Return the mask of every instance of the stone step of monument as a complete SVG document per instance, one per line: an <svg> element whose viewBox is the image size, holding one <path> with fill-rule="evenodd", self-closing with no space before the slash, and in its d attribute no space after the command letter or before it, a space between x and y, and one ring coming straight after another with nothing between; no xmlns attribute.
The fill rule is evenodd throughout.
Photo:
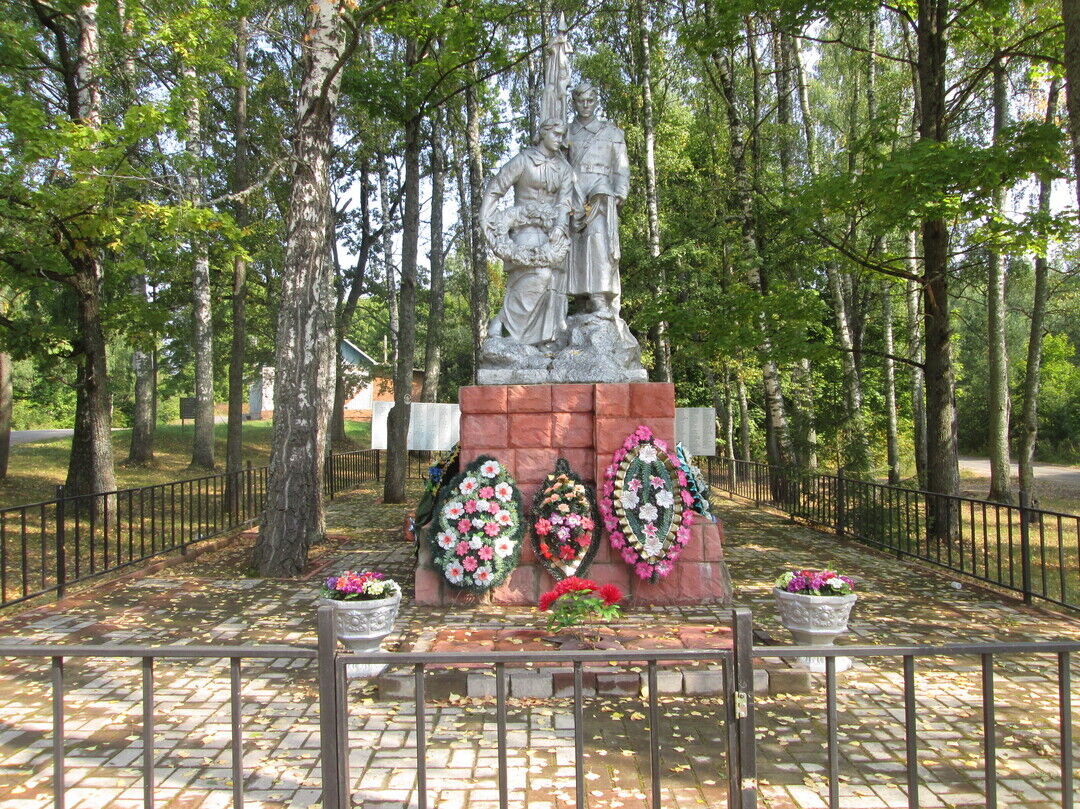
<svg viewBox="0 0 1080 809"><path fill-rule="evenodd" d="M730 650L732 633L724 625L627 622L552 632L539 628L516 628L497 625L429 628L397 650L438 653L467 653L481 657L490 652L543 652L597 649L615 653L639 650ZM458 698L487 699L496 696L495 671L490 661L454 665L432 664L425 668L425 698L441 702ZM668 658L657 663L657 686L659 694L690 697L720 697L726 692L721 661L690 662ZM506 665L507 694L510 699L573 698L573 666L569 663L513 663ZM600 662L583 664L583 697L639 697L647 694L648 676L645 662L614 663ZM808 672L791 668L778 659L756 661L755 692L805 692L810 687ZM405 700L414 699L415 675L411 668L389 669L375 680L379 700Z"/></svg>

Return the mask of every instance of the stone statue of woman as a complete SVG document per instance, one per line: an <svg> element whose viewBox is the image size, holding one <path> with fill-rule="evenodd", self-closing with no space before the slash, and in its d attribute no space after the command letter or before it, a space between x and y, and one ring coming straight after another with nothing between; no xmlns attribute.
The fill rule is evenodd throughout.
<svg viewBox="0 0 1080 809"><path fill-rule="evenodd" d="M554 344L565 330L567 305L564 263L570 247L569 222L574 182L572 169L561 151L567 127L561 120L549 118L541 124L536 145L523 150L500 167L486 187L480 212L481 225L491 250L503 260L506 276L506 288L502 308L489 324L488 335L492 338L507 338L521 345L542 349ZM514 205L498 211L497 203L511 187L514 192Z"/></svg>

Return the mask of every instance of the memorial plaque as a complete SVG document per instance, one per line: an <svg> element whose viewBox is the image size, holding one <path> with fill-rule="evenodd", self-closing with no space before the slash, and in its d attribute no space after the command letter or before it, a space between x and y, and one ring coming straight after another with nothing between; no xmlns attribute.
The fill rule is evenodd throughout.
<svg viewBox="0 0 1080 809"><path fill-rule="evenodd" d="M716 456L716 416L715 409L710 407L686 407L676 409L676 440L684 445L690 454L696 456Z"/></svg>
<svg viewBox="0 0 1080 809"><path fill-rule="evenodd" d="M411 407L410 422L407 442L409 450L447 451L458 441L459 433L460 407L456 404L412 402ZM372 406L371 449L387 449L387 419L394 402L375 401Z"/></svg>

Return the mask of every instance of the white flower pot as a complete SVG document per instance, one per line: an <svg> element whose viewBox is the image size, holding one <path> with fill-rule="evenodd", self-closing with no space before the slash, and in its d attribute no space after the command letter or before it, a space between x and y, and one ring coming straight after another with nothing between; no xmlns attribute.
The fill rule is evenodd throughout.
<svg viewBox="0 0 1080 809"><path fill-rule="evenodd" d="M773 588L781 623L792 635L797 645L820 646L832 646L836 637L848 631L848 622L851 611L857 599L857 593L838 596L821 596L792 593ZM825 657L806 657L797 659L812 671L825 672ZM849 657L836 657L836 671L844 671L852 665Z"/></svg>
<svg viewBox="0 0 1080 809"><path fill-rule="evenodd" d="M319 598L319 606L330 606L334 608L334 622L336 638L354 654L375 653L380 652L382 640L393 631L401 600L400 592L391 597L381 599L348 601ZM348 664L347 675L351 677L370 677L378 675L386 668L386 664Z"/></svg>

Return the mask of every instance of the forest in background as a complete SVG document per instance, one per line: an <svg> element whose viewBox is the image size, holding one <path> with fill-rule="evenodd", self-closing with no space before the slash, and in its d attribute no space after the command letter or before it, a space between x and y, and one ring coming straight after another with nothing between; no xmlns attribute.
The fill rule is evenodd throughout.
<svg viewBox="0 0 1080 809"><path fill-rule="evenodd" d="M365 7L346 2L325 19L336 51L310 119L300 115L318 60L306 55L319 29L308 17L329 4L2 0L0 44L0 417L18 426L76 426L67 484L72 491L104 491L115 481L108 426L132 426L130 463L152 463L154 425L175 418L178 395L195 395L200 405L192 447L192 466L239 468L239 426L247 385L261 365L272 365L300 253L293 231L305 125L330 129L328 215L315 254L329 301L321 329L350 338L399 375L415 366L426 370L425 400L451 401L472 378L479 337L501 298L501 271L480 240L476 214L485 176L536 131L544 44L561 10L570 22L576 73L600 88L603 112L626 131L634 184L623 211L623 314L642 345L651 380L675 382L679 404L717 406L722 455L907 480L940 493L957 491L959 449L990 455L995 499L1013 500L1006 459L1080 460L1080 332L1076 250L1080 100L1067 92L1070 71L1080 71L1080 29L1073 3L941 0L794 2L621 1L594 4L400 0ZM211 431L213 401L229 401L230 439L225 459L215 457ZM327 368L331 435L341 438L345 377Z"/></svg>

